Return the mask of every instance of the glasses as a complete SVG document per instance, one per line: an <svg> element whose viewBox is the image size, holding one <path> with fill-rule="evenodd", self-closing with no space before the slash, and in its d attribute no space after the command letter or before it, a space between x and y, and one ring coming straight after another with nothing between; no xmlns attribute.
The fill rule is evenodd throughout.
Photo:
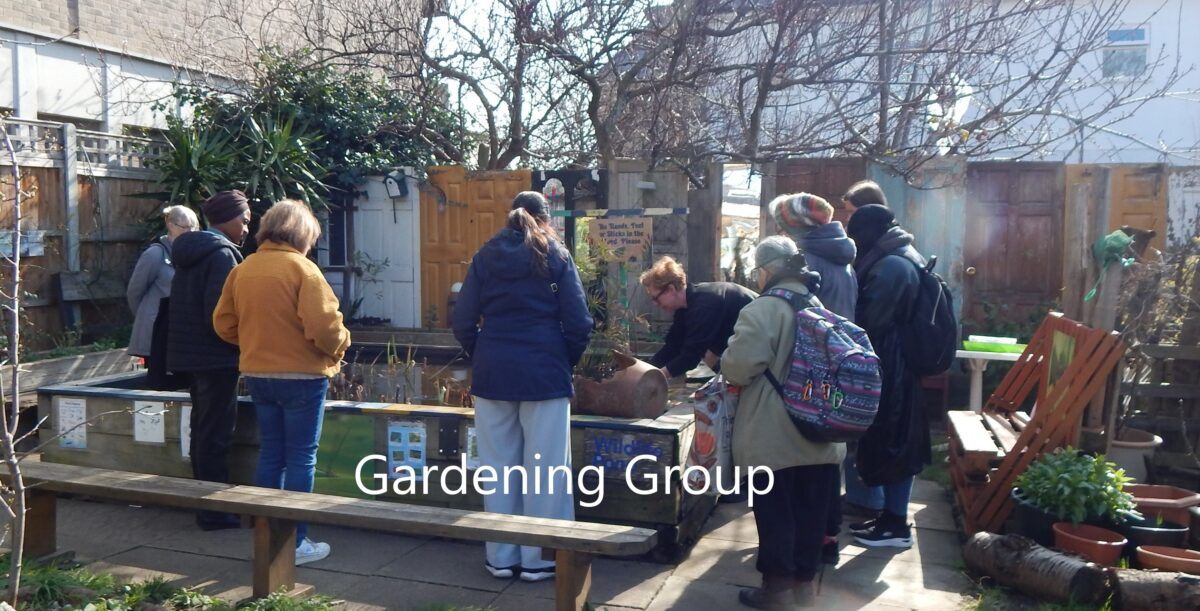
<svg viewBox="0 0 1200 611"><path fill-rule="evenodd" d="M652 301L656 304L658 304L661 297L664 293L668 291L672 287L669 285L660 290L657 294L652 297Z"/></svg>

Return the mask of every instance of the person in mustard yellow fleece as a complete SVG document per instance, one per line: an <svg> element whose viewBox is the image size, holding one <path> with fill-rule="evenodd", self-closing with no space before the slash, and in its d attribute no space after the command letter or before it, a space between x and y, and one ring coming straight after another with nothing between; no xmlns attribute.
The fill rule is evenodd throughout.
<svg viewBox="0 0 1200 611"><path fill-rule="evenodd" d="M339 371L339 364L350 343L350 333L343 324L338 301L316 264L306 257L320 235L320 225L308 206L295 200L283 200L273 205L262 217L257 234L258 250L230 272L213 315L213 326L220 339L240 347L240 367L254 401L261 440L255 484L263 487L303 492L312 492L317 452L329 379ZM297 524L296 565L324 559L331 552L328 544L308 540L306 524Z"/></svg>

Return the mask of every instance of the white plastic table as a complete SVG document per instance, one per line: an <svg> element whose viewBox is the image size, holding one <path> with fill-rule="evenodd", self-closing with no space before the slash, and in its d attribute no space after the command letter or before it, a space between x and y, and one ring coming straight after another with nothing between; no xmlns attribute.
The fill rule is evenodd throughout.
<svg viewBox="0 0 1200 611"><path fill-rule="evenodd" d="M1012 362L1020 359L1021 353L1014 353L958 350L955 355L959 358L965 359L968 371L970 371L970 409L975 412L980 412L982 407L982 395L983 373L986 369L989 361L1005 361Z"/></svg>

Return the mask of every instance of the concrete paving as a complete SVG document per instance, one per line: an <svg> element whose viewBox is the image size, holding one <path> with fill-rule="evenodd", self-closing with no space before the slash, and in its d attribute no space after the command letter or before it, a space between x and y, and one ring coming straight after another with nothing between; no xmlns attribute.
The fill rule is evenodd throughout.
<svg viewBox="0 0 1200 611"><path fill-rule="evenodd" d="M316 586L317 591L345 602L342 608L358 610L475 607L483 609L533 611L553 608L553 582L530 583L494 579L484 571L482 545L445 540L391 535L313 525L309 536L330 543L333 551L329 559L298 568L298 581ZM129 506L68 499L59 505L59 547L76 551L77 558L95 570L110 572L129 580L161 575L180 586L193 587L233 601L250 595L250 530L203 532L196 529L190 513L158 508ZM861 548L844 534L840 563L823 575L817 608L838 610L875 609L954 610L962 607L973 584L963 575L957 535L947 494L933 483L918 481L910 512L915 525L915 546L909 550L882 550ZM720 505L706 525L703 537L678 565L602 558L595 561L590 601L595 609L660 611L667 610L739 609L737 589L760 583L754 564L757 540L753 517L745 506Z"/></svg>

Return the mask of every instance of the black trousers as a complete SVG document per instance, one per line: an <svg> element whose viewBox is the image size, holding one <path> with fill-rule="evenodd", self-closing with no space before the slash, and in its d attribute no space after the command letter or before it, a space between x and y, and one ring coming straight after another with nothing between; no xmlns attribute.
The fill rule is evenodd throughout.
<svg viewBox="0 0 1200 611"><path fill-rule="evenodd" d="M237 416L237 387L240 373L236 369L193 371L190 391L192 402L191 418L190 458L194 478L198 480L225 483L229 483L229 471L228 456L233 440Z"/></svg>
<svg viewBox="0 0 1200 611"><path fill-rule="evenodd" d="M821 547L824 539L830 505L831 482L838 477L838 465L824 464L786 468L774 471L774 485L769 493L754 497L753 509L759 538L759 548L756 568L761 574L773 576L790 576L810 581L819 570ZM766 488L766 473L755 472L755 489Z"/></svg>

